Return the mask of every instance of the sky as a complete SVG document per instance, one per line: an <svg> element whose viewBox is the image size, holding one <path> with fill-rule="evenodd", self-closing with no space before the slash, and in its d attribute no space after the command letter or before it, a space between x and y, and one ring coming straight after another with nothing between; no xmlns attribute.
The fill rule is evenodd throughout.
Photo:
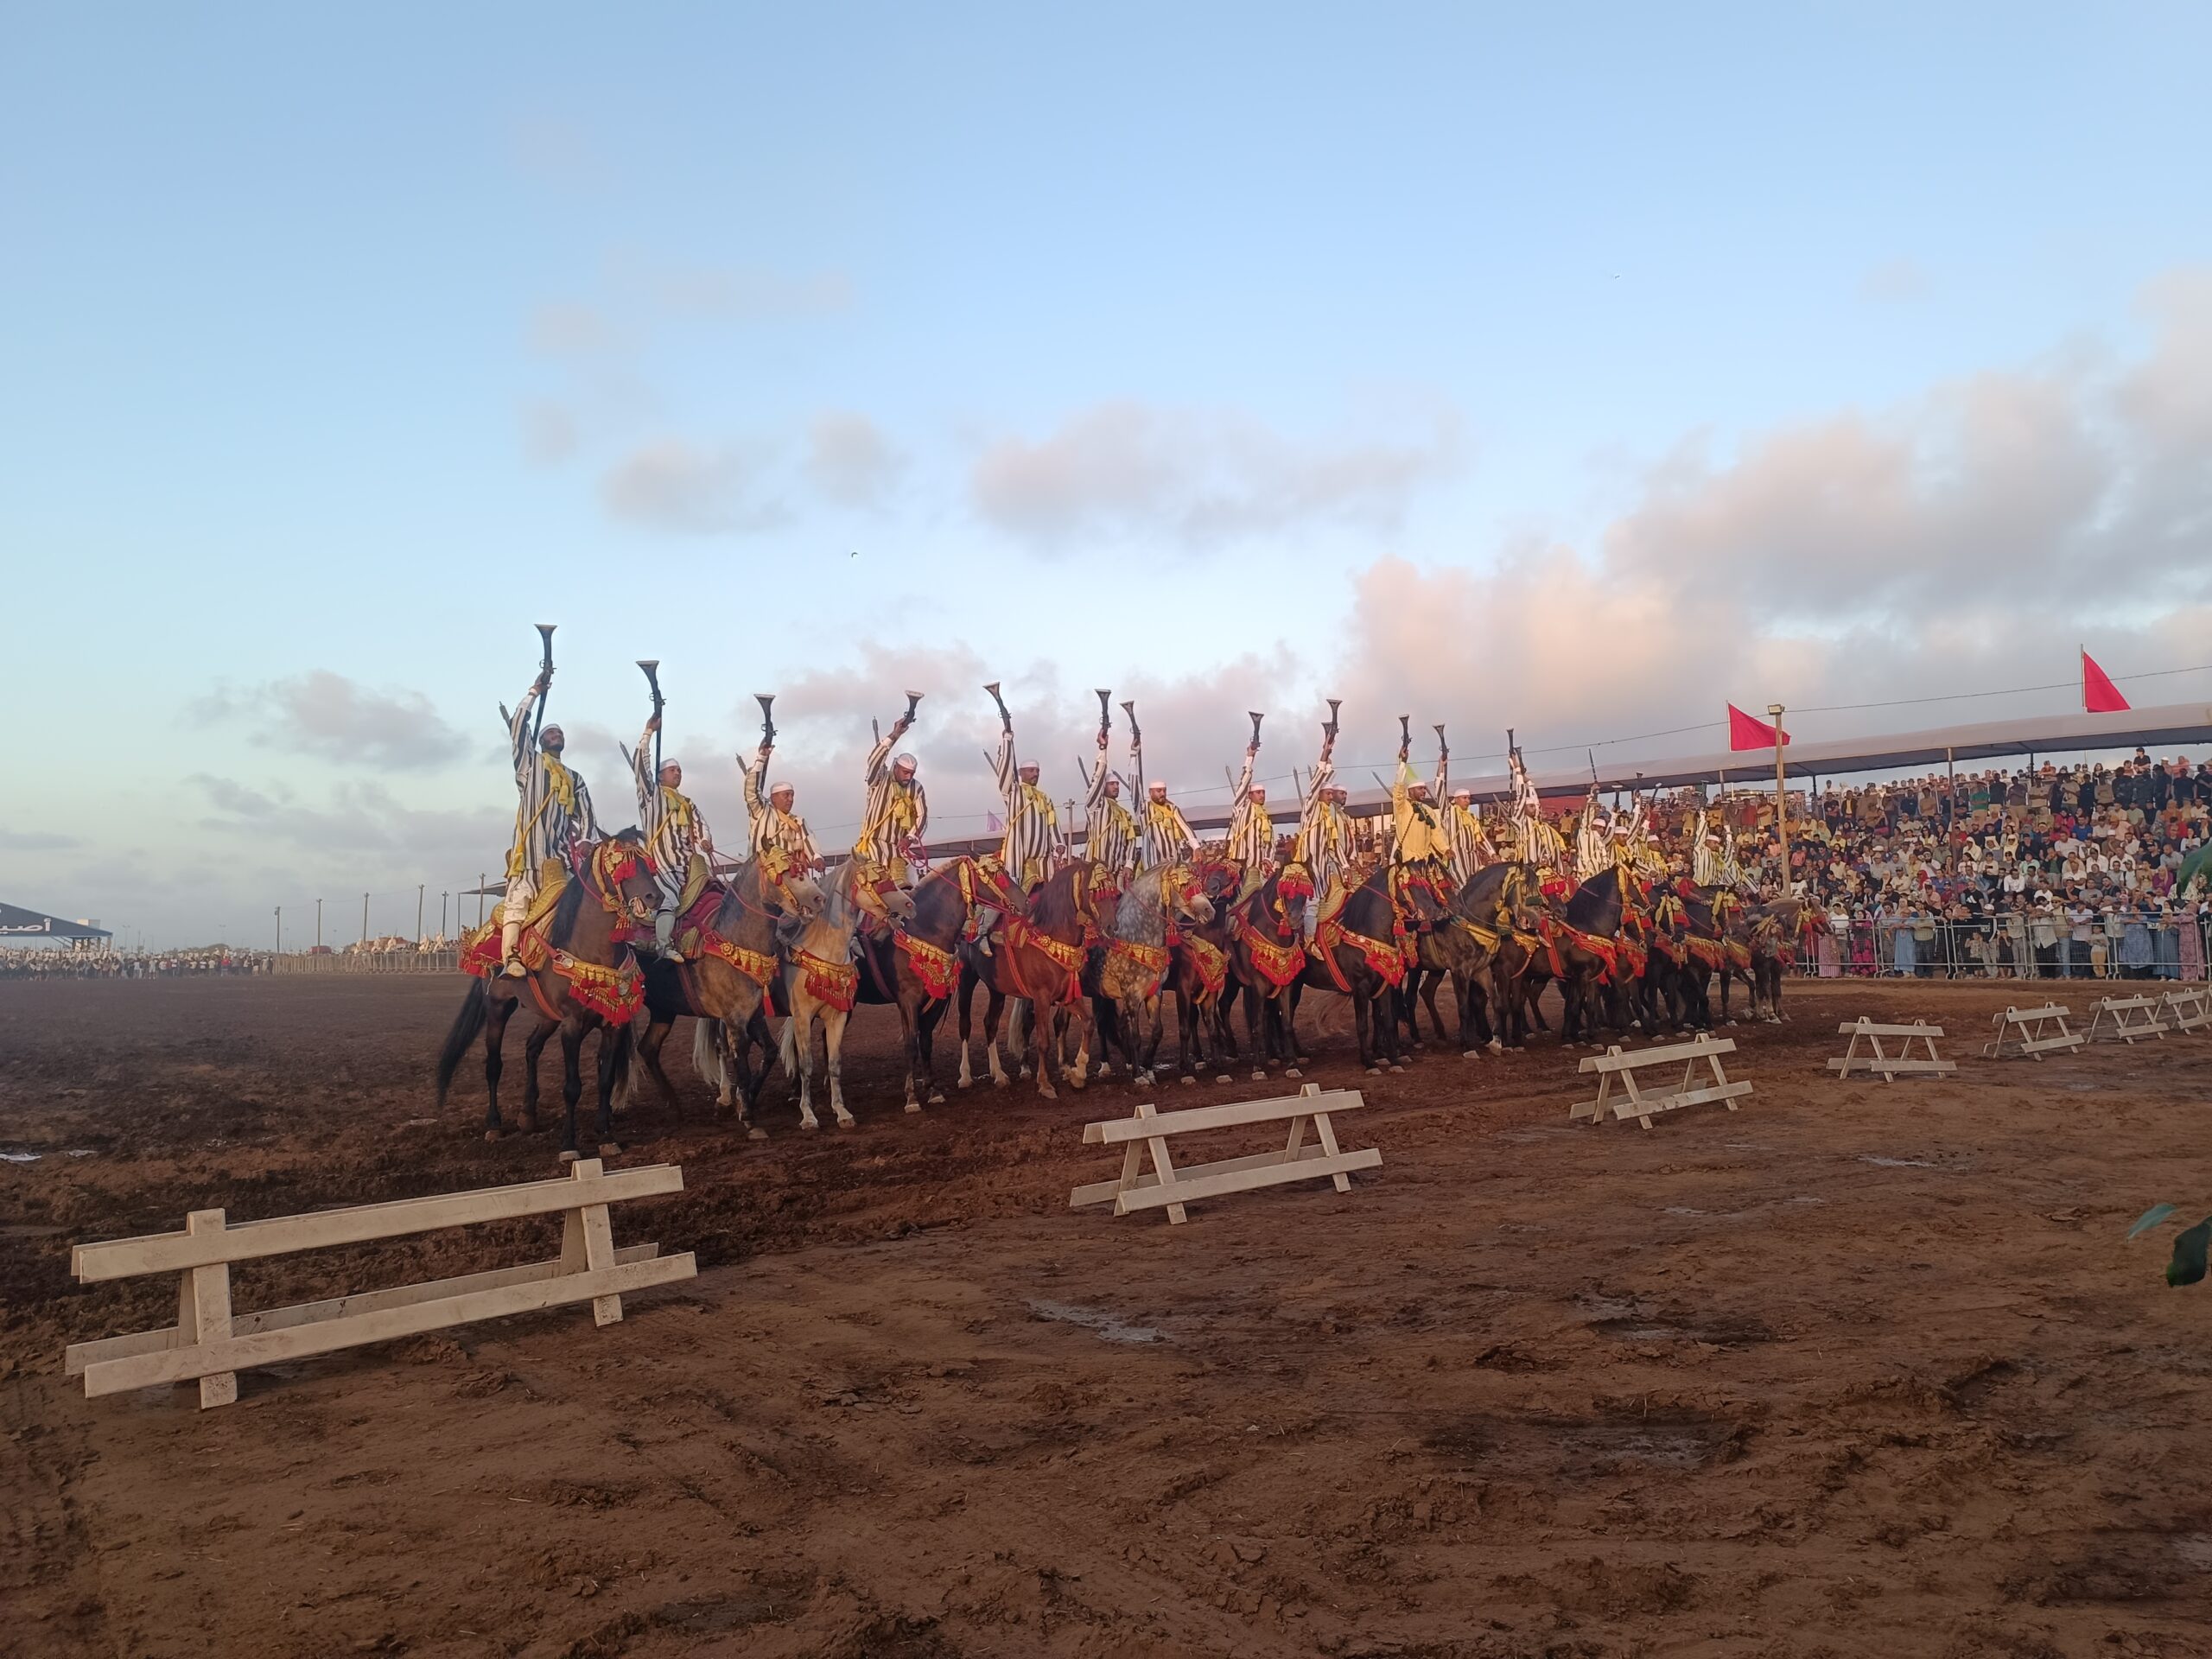
<svg viewBox="0 0 2212 1659"><path fill-rule="evenodd" d="M1325 696L1344 699L1344 761L1386 760L1401 711L1446 726L1464 766L1495 770L1505 727L1554 759L1716 748L1724 702L1808 709L1790 730L1819 739L2074 707L2067 690L1904 706L1900 701L2067 682L2084 642L2138 703L2212 700L2212 103L2201 93L2212 14L2202 6L1154 6L8 7L0 69L0 570L9 614L0 773L0 897L167 944L307 939L320 897L327 942L397 931L502 861L513 810L499 715L536 670L538 620L559 624L552 710L609 821L633 817L620 755L648 712L639 657L662 662L669 750L726 845L744 841L734 753L758 739L757 690L777 694L778 765L825 842L851 834L869 724L926 692L913 736L942 835L982 830L997 679L1055 797L1074 793L1102 686L1137 701L1150 773L1204 805L1265 710L1264 777L1310 763Z"/></svg>

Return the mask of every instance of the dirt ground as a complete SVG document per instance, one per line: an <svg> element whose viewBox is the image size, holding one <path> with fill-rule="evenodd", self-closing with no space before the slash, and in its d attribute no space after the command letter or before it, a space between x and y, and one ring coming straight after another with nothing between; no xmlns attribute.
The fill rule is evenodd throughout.
<svg viewBox="0 0 2212 1659"><path fill-rule="evenodd" d="M880 1013L863 1020L848 1065L859 1129L804 1136L776 1082L760 1143L718 1123L681 1059L679 1107L642 1099L625 1119L623 1164L679 1161L687 1191L616 1211L616 1238L698 1252L696 1281L630 1298L624 1323L601 1330L574 1307L242 1376L237 1407L202 1414L189 1387L89 1401L59 1373L66 1342L169 1322L173 1284L73 1285L70 1243L177 1228L188 1209L221 1205L237 1220L538 1178L555 1172L550 1136L480 1140L475 1085L434 1117L427 1075L461 981L336 978L0 985L0 1150L41 1155L0 1166L0 1653L46 1655L1020 1656L2073 1656L2212 1654L2212 1293L2163 1287L2170 1234L2126 1245L2126 1225L2156 1198L2212 1208L2204 1036L2027 1064L1974 1058L2006 987L1790 983L1790 1024L1735 1029L1754 1097L1636 1127L1568 1125L1578 1082L1557 1046L1472 1062L1433 1049L1401 1076L1357 1076L1336 1007L1314 1076L1367 1091L1344 1139L1385 1153L1351 1193L1286 1188L1196 1207L1190 1225L1065 1208L1069 1187L1112 1172L1079 1125L1133 1107L1119 1084L1054 1104L985 1086L916 1118L900 1114ZM553 1224L520 1224L264 1263L235 1274L241 1310L551 1255ZM1955 1080L1838 1084L1822 1071L1838 1019L1860 1014L1948 1023ZM1283 1091L1240 1081L1158 1091L1166 1105Z"/></svg>

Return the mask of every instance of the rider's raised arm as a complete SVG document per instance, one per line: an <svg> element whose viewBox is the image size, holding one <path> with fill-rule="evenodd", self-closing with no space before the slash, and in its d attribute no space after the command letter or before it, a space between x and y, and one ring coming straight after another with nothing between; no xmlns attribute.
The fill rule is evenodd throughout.
<svg viewBox="0 0 2212 1659"><path fill-rule="evenodd" d="M535 764L535 755L531 741L531 712L543 690L542 682L534 681L509 717L509 734L515 772L518 781L524 781Z"/></svg>
<svg viewBox="0 0 2212 1659"><path fill-rule="evenodd" d="M1019 769L1013 732L1009 724L1001 732L994 761L998 786L1010 817L1017 804L1020 791Z"/></svg>

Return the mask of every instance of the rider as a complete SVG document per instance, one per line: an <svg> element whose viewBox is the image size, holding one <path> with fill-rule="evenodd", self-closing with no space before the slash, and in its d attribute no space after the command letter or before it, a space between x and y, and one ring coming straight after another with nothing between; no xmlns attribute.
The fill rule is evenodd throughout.
<svg viewBox="0 0 2212 1659"><path fill-rule="evenodd" d="M1253 772L1260 743L1255 737L1248 746L1242 771L1234 792L1230 820L1227 834L1227 855L1243 868L1243 891L1253 889L1266 879L1274 862L1275 839L1273 823L1266 808L1266 786L1253 783Z"/></svg>
<svg viewBox="0 0 2212 1659"><path fill-rule="evenodd" d="M872 747L866 766L867 793L862 825L853 850L855 858L885 872L902 887L912 885L908 857L917 852L927 820L926 796L917 776L918 762L911 752L892 756L893 747L912 723L912 704L907 713L895 719L891 729Z"/></svg>
<svg viewBox="0 0 2212 1659"><path fill-rule="evenodd" d="M1398 866L1448 861L1449 850L1435 805L1429 800L1429 785L1414 773L1409 763L1409 745L1402 742L1398 755L1398 772L1392 791L1394 838L1391 861Z"/></svg>
<svg viewBox="0 0 2212 1659"><path fill-rule="evenodd" d="M1445 813L1445 825L1454 883L1463 887L1475 874L1496 860L1497 855L1485 832L1471 789L1462 788L1452 791Z"/></svg>
<svg viewBox="0 0 2212 1659"><path fill-rule="evenodd" d="M1147 869L1187 861L1198 849L1198 839L1179 809L1168 799L1168 786L1163 782L1154 782L1146 786L1147 798L1141 811L1141 866ZM1143 785L1143 766L1140 738L1133 730L1131 751L1132 767L1140 783Z"/></svg>
<svg viewBox="0 0 2212 1659"><path fill-rule="evenodd" d="M1033 893L1047 876L1049 862L1059 839L1057 816L1052 799L1039 785L1039 769L1036 762L1017 760L1010 715L1001 704L1002 731L994 764L1006 812L1000 862L1024 892Z"/></svg>
<svg viewBox="0 0 2212 1659"><path fill-rule="evenodd" d="M738 758L743 772L744 796L750 820L752 855L756 856L771 847L788 855L799 868L820 868L823 861L804 818L794 813L795 791L788 782L779 781L767 787L764 801L762 784L772 751L773 739L765 737L749 764L741 753Z"/></svg>
<svg viewBox="0 0 2212 1659"><path fill-rule="evenodd" d="M1316 888L1316 900L1306 908L1307 938L1313 937L1325 914L1332 917L1344 901L1344 884L1351 850L1351 825L1342 805L1347 792L1332 785L1334 727L1324 725L1322 747L1304 801L1295 855L1308 868Z"/></svg>
<svg viewBox="0 0 2212 1659"><path fill-rule="evenodd" d="M588 791L582 779L560 761L565 737L559 725L547 725L538 737L537 753L531 751L529 711L549 687L552 667L544 666L509 719L509 736L519 798L514 839L506 866L507 887L502 914L503 972L511 978L527 976L519 951L522 925L537 897L546 866L552 865L556 880L565 880L576 842L598 837Z"/></svg>
<svg viewBox="0 0 2212 1659"><path fill-rule="evenodd" d="M1586 882L1614 862L1611 842L1611 816L1599 798L1598 785L1593 779L1579 818L1575 841L1575 874L1579 880Z"/></svg>
<svg viewBox="0 0 2212 1659"><path fill-rule="evenodd" d="M700 898L709 879L714 852L710 832L694 803L680 791L682 767L671 760L655 769L651 763L652 741L662 726L658 712L649 718L632 760L643 843L661 893L661 904L655 918L655 951L666 961L680 964L683 958L671 938L676 922Z"/></svg>
<svg viewBox="0 0 2212 1659"><path fill-rule="evenodd" d="M1109 766L1107 755L1109 741L1109 732L1102 726L1097 741L1098 758L1087 779L1085 854L1096 865L1098 880L1125 893L1136 869L1139 831L1136 817L1120 801L1121 781Z"/></svg>

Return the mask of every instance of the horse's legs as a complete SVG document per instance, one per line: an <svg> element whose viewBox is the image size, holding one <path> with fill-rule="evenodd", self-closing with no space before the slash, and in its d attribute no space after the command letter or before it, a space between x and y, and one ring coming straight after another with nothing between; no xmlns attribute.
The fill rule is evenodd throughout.
<svg viewBox="0 0 2212 1659"><path fill-rule="evenodd" d="M922 1082L925 1088L929 1104L942 1104L945 1097L934 1083L934 1033L947 1009L947 1002L941 999L925 1005L918 1012L916 1031Z"/></svg>
<svg viewBox="0 0 2212 1659"><path fill-rule="evenodd" d="M1055 1010L1049 1007L1040 1010L1035 1004L1030 1003L1023 1043L1014 1052L1018 1053L1033 1053L1039 1095L1045 1099L1058 1099L1058 1091L1054 1085L1054 1058L1052 1051L1052 1034L1056 1027Z"/></svg>
<svg viewBox="0 0 2212 1659"><path fill-rule="evenodd" d="M667 1103L672 1106L679 1103L671 1081L665 1072L660 1057L660 1051L672 1027L674 1019L671 1017L664 1019L654 1018L644 1035L637 1039L637 1057L641 1061Z"/></svg>
<svg viewBox="0 0 2212 1659"><path fill-rule="evenodd" d="M526 1132L534 1133L539 1131L538 1103L539 1099L538 1060L543 1048L559 1027L542 1020L533 1027L525 1041L523 1126Z"/></svg>
<svg viewBox="0 0 2212 1659"><path fill-rule="evenodd" d="M1357 1050L1359 1061L1369 1075L1380 1075L1380 1067L1370 1048L1369 998L1355 985L1351 996Z"/></svg>
<svg viewBox="0 0 2212 1659"><path fill-rule="evenodd" d="M790 997L791 1011L786 1023L786 1042L792 1052L798 1083L798 1108L802 1128L818 1131L819 1122L811 1103L814 1022L818 1010L826 1020L831 1011L826 1003L818 1003L802 986L793 989Z"/></svg>
<svg viewBox="0 0 2212 1659"><path fill-rule="evenodd" d="M1007 999L998 988L987 987L987 1004L984 1019L983 1039L992 1081L995 1087L1004 1088L1009 1080L1002 1064L999 1039L1001 1027ZM966 1039L963 1029L963 1066L965 1063ZM964 1006L962 1011L964 1026L967 1011Z"/></svg>
<svg viewBox="0 0 2212 1659"><path fill-rule="evenodd" d="M957 1007L957 1027L960 1049L957 1087L964 1090L971 1086L973 1079L970 1058L972 994L977 980L975 972L963 962L959 968L954 995ZM998 1071L996 1053L990 1054L995 1082L1003 1083L1003 1079Z"/></svg>
<svg viewBox="0 0 2212 1659"><path fill-rule="evenodd" d="M566 1160L577 1156L576 1126L576 1109L582 1092L581 1044L583 1037L580 1020L572 1014L560 1023L563 1065L564 1136L562 1151Z"/></svg>
<svg viewBox="0 0 2212 1659"><path fill-rule="evenodd" d="M1271 1058L1269 1034L1267 1030L1268 1001L1254 990L1248 994L1244 1001L1248 1040L1251 1053L1252 1064L1251 1080L1265 1081L1268 1074L1265 1069Z"/></svg>
<svg viewBox="0 0 2212 1659"><path fill-rule="evenodd" d="M613 1101L622 1043L632 1040L627 1027L603 1021L600 1026L597 1059L598 1113L596 1133L599 1142L603 1146L613 1142Z"/></svg>
<svg viewBox="0 0 2212 1659"><path fill-rule="evenodd" d="M498 1103L498 1089L502 1070L501 1050L505 1028L517 1005L512 999L491 998L484 1031L485 1055L484 1065L487 1094L487 1108L485 1128L486 1140L497 1140L502 1128Z"/></svg>

